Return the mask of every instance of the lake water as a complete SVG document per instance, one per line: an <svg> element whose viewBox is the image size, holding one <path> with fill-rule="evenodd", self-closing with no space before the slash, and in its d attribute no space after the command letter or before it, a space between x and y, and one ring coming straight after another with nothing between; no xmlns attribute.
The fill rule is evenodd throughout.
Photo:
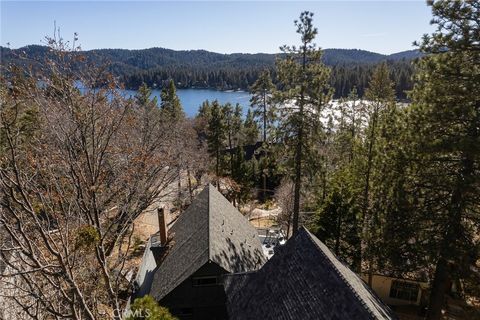
<svg viewBox="0 0 480 320"><path fill-rule="evenodd" d="M243 108L244 115L247 112L250 105L249 101L251 96L248 92L236 91L221 91L206 89L177 89L177 94L181 102L185 112L189 117L193 117L196 115L201 104L206 100L212 101L217 100L222 104L229 102L234 105L238 102ZM136 90L124 90L125 96L127 97L136 95ZM161 100L160 96L161 90L152 90L152 97L155 95L160 103Z"/></svg>

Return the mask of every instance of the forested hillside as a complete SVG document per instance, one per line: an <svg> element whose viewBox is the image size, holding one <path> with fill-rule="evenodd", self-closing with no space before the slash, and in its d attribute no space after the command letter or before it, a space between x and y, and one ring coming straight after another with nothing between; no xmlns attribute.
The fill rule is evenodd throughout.
<svg viewBox="0 0 480 320"><path fill-rule="evenodd" d="M119 78L126 88L133 89L138 89L143 82L152 87L164 87L170 79L174 80L178 88L209 88L223 90L239 89L248 90L265 68L270 69L276 83L276 77L274 66L276 55L272 54L245 54L241 53L229 54L222 54L200 50L178 51L161 48L152 48L139 50L113 49L103 49L86 51L82 52L89 61L97 64L108 63L111 72ZM380 62L387 61L390 67L392 80L397 84L396 89L397 97L406 98L405 91L411 89L411 79L412 73L411 60L419 56L419 52L415 50L386 55L355 49L326 49L322 58L325 64L332 67L331 85L335 88L335 97L345 97L355 85L361 97L374 68ZM49 52L46 46L31 45L17 49L12 49L1 47L1 58L2 64L13 62L17 64L34 64L48 56Z"/></svg>

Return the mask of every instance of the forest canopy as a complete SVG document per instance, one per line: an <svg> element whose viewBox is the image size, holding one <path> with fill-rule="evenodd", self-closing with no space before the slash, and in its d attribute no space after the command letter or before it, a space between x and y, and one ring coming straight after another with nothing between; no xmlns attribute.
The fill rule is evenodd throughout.
<svg viewBox="0 0 480 320"><path fill-rule="evenodd" d="M98 65L108 64L110 72L128 89L137 89L144 83L153 88L161 88L168 85L170 79L174 80L176 88L205 88L223 90L248 90L266 68L272 72L274 82L278 82L276 76L274 65L276 56L282 56L271 54L244 54L240 53L230 54L222 54L200 50L178 51L161 48L152 48L140 50L112 49L104 49L85 51L80 52L88 62ZM390 76L396 84L396 94L399 99L406 99L405 91L413 89L411 80L413 72L411 61L421 56L420 52L416 50L405 51L389 55L384 55L363 50L351 49L325 49L322 58L323 62L332 68L330 83L335 90L335 98L346 97L355 85L359 95L363 95L369 79L375 67L380 63L386 61L390 67ZM2 64L14 63L18 65L38 65L38 62L52 54L46 46L30 45L19 49L11 49L4 47L0 47Z"/></svg>

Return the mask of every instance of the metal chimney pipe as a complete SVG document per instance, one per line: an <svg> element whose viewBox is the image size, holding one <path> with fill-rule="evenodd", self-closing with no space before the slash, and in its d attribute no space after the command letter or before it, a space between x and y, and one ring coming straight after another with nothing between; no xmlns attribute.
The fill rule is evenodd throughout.
<svg viewBox="0 0 480 320"><path fill-rule="evenodd" d="M163 207L157 209L158 221L159 227L160 243L162 246L166 245L167 241L167 227L165 214L165 210Z"/></svg>

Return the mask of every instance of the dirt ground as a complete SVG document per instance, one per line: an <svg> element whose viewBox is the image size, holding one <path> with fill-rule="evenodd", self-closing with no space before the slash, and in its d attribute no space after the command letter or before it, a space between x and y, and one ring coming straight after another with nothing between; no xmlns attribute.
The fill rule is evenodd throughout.
<svg viewBox="0 0 480 320"><path fill-rule="evenodd" d="M272 227L276 225L276 221L274 219L266 217L261 217L259 218L253 218L249 219L250 223L256 228L267 228Z"/></svg>

